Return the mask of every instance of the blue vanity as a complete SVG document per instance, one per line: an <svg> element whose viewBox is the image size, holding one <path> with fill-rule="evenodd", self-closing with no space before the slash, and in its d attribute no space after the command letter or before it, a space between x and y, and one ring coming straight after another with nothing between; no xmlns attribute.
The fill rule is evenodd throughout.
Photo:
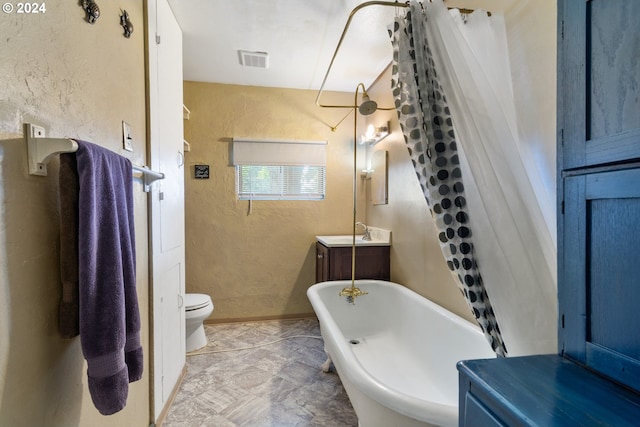
<svg viewBox="0 0 640 427"><path fill-rule="evenodd" d="M605 378L558 354L499 359L465 361L458 364L460 380L459 422L461 426L478 427L533 426L548 427L608 426L615 427L637 427L640 423L640 395Z"/></svg>

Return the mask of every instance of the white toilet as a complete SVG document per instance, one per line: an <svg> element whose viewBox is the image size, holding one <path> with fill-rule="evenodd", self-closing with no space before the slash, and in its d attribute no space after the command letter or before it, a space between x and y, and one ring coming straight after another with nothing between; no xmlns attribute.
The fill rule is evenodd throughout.
<svg viewBox="0 0 640 427"><path fill-rule="evenodd" d="M201 348L207 345L207 340L204 329L203 323L206 318L210 316L214 309L213 303L209 295L194 293L187 293L185 296L185 306L186 344L186 352L190 352Z"/></svg>

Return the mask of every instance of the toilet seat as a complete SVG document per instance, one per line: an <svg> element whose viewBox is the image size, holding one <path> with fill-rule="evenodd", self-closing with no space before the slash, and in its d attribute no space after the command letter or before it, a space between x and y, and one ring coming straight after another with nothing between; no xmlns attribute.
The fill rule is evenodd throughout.
<svg viewBox="0 0 640 427"><path fill-rule="evenodd" d="M186 308L185 309L187 312L201 309L206 307L212 304L210 296L205 294L191 293L186 293L185 296L185 304Z"/></svg>

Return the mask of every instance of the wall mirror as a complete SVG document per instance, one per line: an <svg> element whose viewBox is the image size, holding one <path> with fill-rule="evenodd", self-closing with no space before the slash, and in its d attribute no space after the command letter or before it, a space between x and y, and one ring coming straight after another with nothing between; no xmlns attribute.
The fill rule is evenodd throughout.
<svg viewBox="0 0 640 427"><path fill-rule="evenodd" d="M373 152L371 162L371 167L373 170L371 177L371 200L374 205L384 205L388 203L388 176L387 171L388 165L388 153L385 149Z"/></svg>

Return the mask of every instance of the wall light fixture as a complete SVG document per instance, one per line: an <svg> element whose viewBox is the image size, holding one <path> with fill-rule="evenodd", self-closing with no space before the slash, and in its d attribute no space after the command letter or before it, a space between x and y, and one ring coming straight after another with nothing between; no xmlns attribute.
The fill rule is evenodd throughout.
<svg viewBox="0 0 640 427"><path fill-rule="evenodd" d="M371 147L376 145L378 143L383 139L389 135L390 123L391 122L387 122L384 126L376 127L370 124L365 135L362 135L361 144L366 144Z"/></svg>

